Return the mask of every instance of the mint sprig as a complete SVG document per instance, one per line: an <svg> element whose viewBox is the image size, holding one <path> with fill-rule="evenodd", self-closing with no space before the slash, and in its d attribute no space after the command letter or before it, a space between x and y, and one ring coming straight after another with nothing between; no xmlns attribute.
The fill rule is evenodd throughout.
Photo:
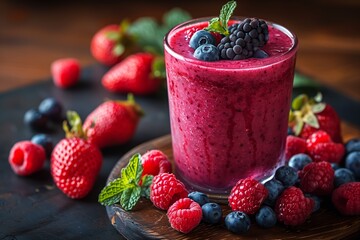
<svg viewBox="0 0 360 240"><path fill-rule="evenodd" d="M216 32L221 34L227 36L229 35L228 26L228 22L230 19L236 6L236 1L232 0L234 1L229 1L229 2L222 6L219 17L213 18L209 21L208 27L204 29L212 32Z"/></svg>
<svg viewBox="0 0 360 240"><path fill-rule="evenodd" d="M148 197L146 193L150 191L149 188L154 176L146 175L141 178L143 167L141 161L141 155L137 153L132 156L127 166L121 170L121 176L111 182L105 187L101 191L98 198L99 203L106 206L113 205L119 202L123 209L127 211L132 209L137 203L141 196ZM142 183L140 186L140 182Z"/></svg>

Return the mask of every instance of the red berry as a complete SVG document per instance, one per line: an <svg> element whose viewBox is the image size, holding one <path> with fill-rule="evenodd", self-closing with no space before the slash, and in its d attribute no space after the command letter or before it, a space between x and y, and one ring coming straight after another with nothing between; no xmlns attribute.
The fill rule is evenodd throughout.
<svg viewBox="0 0 360 240"><path fill-rule="evenodd" d="M108 90L112 92L124 93L130 92L135 94L144 95L153 93L157 91L161 85L161 79L153 76L152 71L152 67L155 56L149 53L137 53L127 57L122 61L114 66L103 76L102 81L102 85Z"/></svg>
<svg viewBox="0 0 360 240"><path fill-rule="evenodd" d="M101 153L97 147L83 139L76 137L63 139L57 144L53 150L51 158L51 164L50 166L53 179L58 188L70 198L83 198L89 193L93 186L102 164L102 157Z"/></svg>
<svg viewBox="0 0 360 240"><path fill-rule="evenodd" d="M210 32L215 39L216 44L219 44L221 40L223 37L220 33L214 32Z"/></svg>
<svg viewBox="0 0 360 240"><path fill-rule="evenodd" d="M41 146L31 142L32 141L20 141L13 146L10 151L9 158L9 162L12 168L15 173L22 176L26 176L32 174L37 171L43 168L46 158L45 149Z"/></svg>
<svg viewBox="0 0 360 240"><path fill-rule="evenodd" d="M332 196L332 202L336 208L341 214L348 215L360 215L360 182L350 182L342 185L338 188L333 191Z"/></svg>
<svg viewBox="0 0 360 240"><path fill-rule="evenodd" d="M77 59L71 58L65 58L63 59L59 59L55 61L51 64L51 70L52 76L54 83L57 87L64 88L68 88L73 86L78 82L80 74L80 65Z"/></svg>
<svg viewBox="0 0 360 240"><path fill-rule="evenodd" d="M295 226L300 225L305 222L310 215L313 209L314 205L314 200L310 198L306 198L301 190L301 189L292 186L284 190L280 196L277 200L275 206L275 211L279 222L283 222L286 225Z"/></svg>
<svg viewBox="0 0 360 240"><path fill-rule="evenodd" d="M152 183L150 187L150 199L154 206L158 208L163 210L167 210L174 202L181 198L187 197L188 193L185 187L182 182L177 179L174 174L166 173L162 173L155 176Z"/></svg>
<svg viewBox="0 0 360 240"><path fill-rule="evenodd" d="M304 192L309 193L320 196L327 195L331 193L333 189L334 171L330 163L323 161L321 162L313 162L306 165L303 169L298 172L300 179L300 187Z"/></svg>
<svg viewBox="0 0 360 240"><path fill-rule="evenodd" d="M170 173L172 172L170 160L169 162L168 158L162 151L158 150L151 150L142 155L141 160L142 160L143 170L142 175L151 175L155 176L161 173Z"/></svg>
<svg viewBox="0 0 360 240"><path fill-rule="evenodd" d="M290 135L288 135L286 140L285 155L287 161L293 156L299 153L305 153L306 151L306 143L305 139L304 139Z"/></svg>
<svg viewBox="0 0 360 240"><path fill-rule="evenodd" d="M268 194L268 190L259 182L251 178L245 178L247 179L242 179L238 181L234 187L233 187L229 196L229 204L233 211L241 211L247 214L252 214L256 213L259 208L266 198Z"/></svg>
<svg viewBox="0 0 360 240"><path fill-rule="evenodd" d="M307 152L312 158L314 162L326 161L328 162L335 163L339 163L342 159L345 153L345 148L343 144L339 143L334 143L326 132L321 130L312 134L306 141Z"/></svg>
<svg viewBox="0 0 360 240"><path fill-rule="evenodd" d="M167 216L172 228L183 233L187 233L194 229L201 222L202 216L202 209L200 205L194 201L189 198L182 198L173 203L170 207L167 212Z"/></svg>
<svg viewBox="0 0 360 240"><path fill-rule="evenodd" d="M96 32L91 41L90 51L92 55L96 60L105 65L110 66L115 64L121 61L123 53L115 51L117 46L121 44L120 39L123 34L119 25L113 24L105 26Z"/></svg>
<svg viewBox="0 0 360 240"><path fill-rule="evenodd" d="M126 101L107 101L101 104L88 115L84 122L84 128L87 134L88 141L100 148L123 144L131 140L134 135L143 112L141 108L132 98Z"/></svg>

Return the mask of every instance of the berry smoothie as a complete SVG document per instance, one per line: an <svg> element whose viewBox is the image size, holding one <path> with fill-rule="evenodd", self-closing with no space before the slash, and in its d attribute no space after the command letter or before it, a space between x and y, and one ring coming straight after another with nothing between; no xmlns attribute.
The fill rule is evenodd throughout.
<svg viewBox="0 0 360 240"><path fill-rule="evenodd" d="M193 56L194 50L189 47L188 35L194 28L201 29L207 26L208 18L203 18L189 21L178 26L171 30L165 38L165 55L173 151L176 173L181 180L193 189L216 194L226 194L240 178L252 177L261 180L271 177L278 166L284 164L284 151L287 132L287 126L292 90L297 44L296 37L286 29L276 24L268 23L269 29L269 39L266 45L262 48L270 57L260 59L252 58L241 60L222 60L210 62L197 60Z"/></svg>

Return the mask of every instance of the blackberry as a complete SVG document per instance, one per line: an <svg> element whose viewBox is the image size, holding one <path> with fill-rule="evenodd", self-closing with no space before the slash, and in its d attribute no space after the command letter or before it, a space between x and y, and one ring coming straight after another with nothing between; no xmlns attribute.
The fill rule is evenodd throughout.
<svg viewBox="0 0 360 240"><path fill-rule="evenodd" d="M235 60L239 60L248 58L253 57L255 52L260 48L264 46L268 40L268 26L264 20L260 20L256 18L247 18L243 21L232 25L228 28L230 34L221 39L221 40L217 47L218 47L220 54L221 59Z"/></svg>

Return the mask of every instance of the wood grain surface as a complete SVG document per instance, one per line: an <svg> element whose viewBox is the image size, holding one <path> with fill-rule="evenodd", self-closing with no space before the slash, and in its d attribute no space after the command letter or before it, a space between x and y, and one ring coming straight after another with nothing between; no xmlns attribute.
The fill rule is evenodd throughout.
<svg viewBox="0 0 360 240"><path fill-rule="evenodd" d="M240 235L233 234L226 229L224 224L214 225L210 225L202 223L196 228L188 234L183 234L178 232L171 228L166 215L166 211L159 210L153 206L150 200L142 199L135 207L132 211L125 211L118 204L107 207L107 211L110 221L116 229L128 239L229 239L305 239L309 240L318 239L358 239L360 230L360 216L350 217L341 216L336 210L332 208L330 203L325 203L318 212L312 214L310 218L302 226L292 228L279 224L272 228L268 229L261 228L255 224L252 224L248 233ZM121 169L127 165L129 160L133 154L138 153L142 154L151 149L158 149L163 151L169 158L173 165L173 159L170 134L139 145L131 150L122 157L117 163L108 178L108 182L112 181L120 175ZM223 216L230 212L230 207L222 203ZM355 132L351 132L350 136L357 136Z"/></svg>

